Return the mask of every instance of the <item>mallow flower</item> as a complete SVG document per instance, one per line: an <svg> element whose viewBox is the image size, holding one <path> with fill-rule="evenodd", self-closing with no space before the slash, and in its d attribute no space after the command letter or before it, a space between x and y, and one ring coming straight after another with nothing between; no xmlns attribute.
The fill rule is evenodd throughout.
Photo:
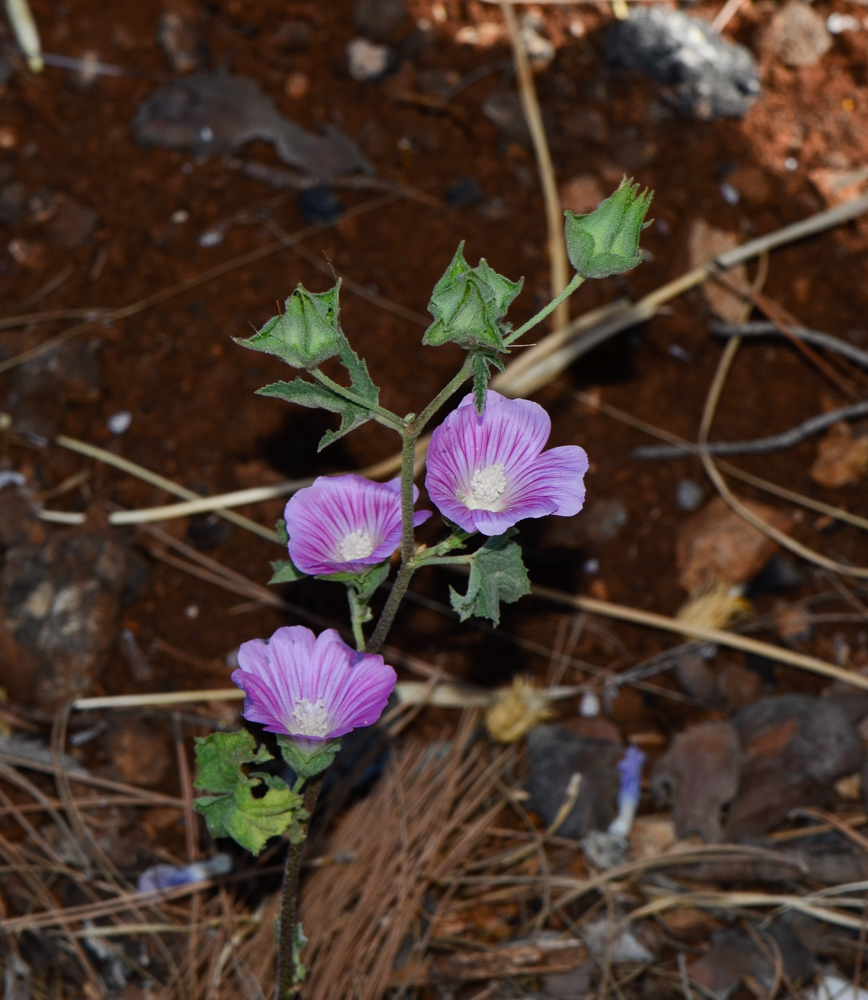
<svg viewBox="0 0 868 1000"><path fill-rule="evenodd" d="M337 739L354 729L373 724L381 715L396 682L396 673L379 655L356 652L343 641L335 629L327 629L318 636L304 626L280 627L268 640L255 639L241 644L238 653L239 669L234 671L231 679L247 695L242 713L247 720L263 725L265 730L303 741L324 741Z"/></svg>
<svg viewBox="0 0 868 1000"><path fill-rule="evenodd" d="M288 550L293 564L304 573L317 576L345 573L363 573L375 564L389 558L399 545L401 537L401 499L399 478L383 484L352 474L334 477L318 477L310 487L301 489L290 498L285 509L285 518L289 537ZM418 526L431 516L430 510L414 513L414 526ZM414 489L414 499L418 497L418 489Z"/></svg>
<svg viewBox="0 0 868 1000"><path fill-rule="evenodd" d="M542 452L551 431L551 421L543 407L529 400L508 398L488 389L483 415L477 414L473 394L469 394L433 433L428 452L426 485L430 498L444 516L464 530L494 536L502 534L519 520L551 514L570 517L582 508L585 492L582 479L589 466L583 448L571 444Z"/></svg>

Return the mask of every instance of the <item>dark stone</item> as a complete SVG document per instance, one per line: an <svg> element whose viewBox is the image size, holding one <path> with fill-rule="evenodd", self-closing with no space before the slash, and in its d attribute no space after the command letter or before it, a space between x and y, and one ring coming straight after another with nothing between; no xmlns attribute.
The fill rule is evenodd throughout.
<svg viewBox="0 0 868 1000"><path fill-rule="evenodd" d="M582 775L581 789L576 803L559 830L559 836L578 839L593 829L606 830L617 813L617 798L620 780L617 764L624 752L622 747L608 740L577 736L564 726L544 724L532 728L527 737L527 757L530 773L528 784L530 808L540 815L546 828L552 823L563 804L572 775L577 772Z"/></svg>
<svg viewBox="0 0 868 1000"><path fill-rule="evenodd" d="M310 223L326 223L331 222L340 217L344 211L344 207L331 189L325 185L316 185L302 191L296 202L298 208L305 220Z"/></svg>
<svg viewBox="0 0 868 1000"><path fill-rule="evenodd" d="M481 203L484 197L482 189L474 177L466 175L459 177L450 184L444 195L444 199L449 208L462 209L470 208Z"/></svg>
<svg viewBox="0 0 868 1000"><path fill-rule="evenodd" d="M68 250L74 249L88 242L96 226L98 217L95 210L76 201L64 198L61 203L49 226L49 237L53 244Z"/></svg>
<svg viewBox="0 0 868 1000"><path fill-rule="evenodd" d="M610 66L643 71L669 90L664 96L679 114L704 120L742 117L761 93L758 69L752 53L743 46L727 41L706 22L682 12L655 5L650 8L634 8L629 19L616 21L608 31L605 41L605 57Z"/></svg>
<svg viewBox="0 0 868 1000"><path fill-rule="evenodd" d="M383 44L393 44L399 41L411 26L410 16L404 0L356 0L353 13L353 24L359 33L372 41Z"/></svg>
<svg viewBox="0 0 868 1000"><path fill-rule="evenodd" d="M18 221L24 213L25 203L25 190L22 182L11 182L0 189L0 224L12 225Z"/></svg>

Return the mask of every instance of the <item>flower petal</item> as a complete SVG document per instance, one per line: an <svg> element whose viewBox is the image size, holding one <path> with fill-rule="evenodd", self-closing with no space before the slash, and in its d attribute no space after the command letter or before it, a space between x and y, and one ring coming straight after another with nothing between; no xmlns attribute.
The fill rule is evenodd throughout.
<svg viewBox="0 0 868 1000"><path fill-rule="evenodd" d="M519 519L542 516L550 512L562 516L572 516L582 509L585 495L583 477L589 467L585 450L573 444L552 449L543 453L532 465L517 476L510 484L508 495L508 509L512 511L525 511L519 514Z"/></svg>

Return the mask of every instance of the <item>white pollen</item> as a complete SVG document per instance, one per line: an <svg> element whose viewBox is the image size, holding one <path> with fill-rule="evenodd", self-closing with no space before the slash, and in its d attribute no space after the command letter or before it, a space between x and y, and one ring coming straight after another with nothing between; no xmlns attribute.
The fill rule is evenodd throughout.
<svg viewBox="0 0 868 1000"><path fill-rule="evenodd" d="M344 561L350 562L368 557L373 551L375 547L374 542L369 533L362 528L346 535L338 547L339 554Z"/></svg>
<svg viewBox="0 0 868 1000"><path fill-rule="evenodd" d="M476 470L470 478L470 495L465 501L469 509L498 510L498 500L508 486L505 475L505 467L503 463L497 463L480 470Z"/></svg>
<svg viewBox="0 0 868 1000"><path fill-rule="evenodd" d="M330 720L322 699L314 703L307 699L301 699L297 702L291 718L293 724L290 728L296 730L295 735L310 737L325 737L332 728Z"/></svg>

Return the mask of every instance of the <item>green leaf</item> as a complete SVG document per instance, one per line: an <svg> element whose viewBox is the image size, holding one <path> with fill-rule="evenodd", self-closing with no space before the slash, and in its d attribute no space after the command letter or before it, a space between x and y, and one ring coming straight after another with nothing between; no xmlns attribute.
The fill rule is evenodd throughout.
<svg viewBox="0 0 868 1000"><path fill-rule="evenodd" d="M280 734L277 739L284 760L296 773L302 779L307 779L321 773L329 767L340 749L340 739L295 741L293 737Z"/></svg>
<svg viewBox="0 0 868 1000"><path fill-rule="evenodd" d="M290 560L276 560L269 562L272 568L273 574L269 581L269 585L274 585L292 582L306 578L307 574L302 573Z"/></svg>
<svg viewBox="0 0 868 1000"><path fill-rule="evenodd" d="M423 344L437 346L452 341L469 350L478 349L506 351L501 321L511 303L521 290L523 279L513 282L496 272L482 258L476 268L471 268L464 259L462 242L447 270L435 286L427 309L435 319L423 337Z"/></svg>
<svg viewBox="0 0 868 1000"><path fill-rule="evenodd" d="M255 737L245 729L231 733L217 732L203 738L197 737L195 749L198 767L198 774L194 785L198 789L227 794L233 792L239 783L247 780L241 766L248 763L260 764L274 758L263 745L257 751Z"/></svg>
<svg viewBox="0 0 868 1000"><path fill-rule="evenodd" d="M285 519L281 518L275 522L275 531L281 544L287 545L289 541L289 537L287 529L287 525Z"/></svg>
<svg viewBox="0 0 868 1000"><path fill-rule="evenodd" d="M481 416L484 411L487 390L490 373L489 369L491 365L502 371L506 370L504 364L496 355L483 353L476 353L471 356L471 369L473 376L473 388L477 412Z"/></svg>
<svg viewBox="0 0 868 1000"><path fill-rule="evenodd" d="M235 340L239 345L276 356L295 368L313 369L340 352L339 309L338 299L340 286L339 280L335 287L324 293L310 293L300 283L285 303L285 312L271 319L251 338Z"/></svg>
<svg viewBox="0 0 868 1000"><path fill-rule="evenodd" d="M497 626L500 618L500 602L512 603L531 591L526 569L523 563L520 547L509 538L517 532L511 528L505 534L491 538L475 553L471 564L467 593L461 596L450 586L450 600L453 608L459 615L461 622L472 616L488 618Z"/></svg>
<svg viewBox="0 0 868 1000"><path fill-rule="evenodd" d="M303 798L278 777L258 773L238 784L233 793L215 797L205 796L194 801L195 808L205 817L210 834L215 837L229 837L255 855L259 854L269 839L280 835L308 817L302 806ZM268 788L264 796L253 796L254 789L259 790L263 784Z"/></svg>
<svg viewBox="0 0 868 1000"><path fill-rule="evenodd" d="M644 221L653 195L647 190L639 194L639 185L624 177L618 189L591 213L580 216L566 210L565 235L568 255L573 266L579 274L586 278L601 278L628 271L636 267L643 259L639 244L640 231L651 224Z"/></svg>

